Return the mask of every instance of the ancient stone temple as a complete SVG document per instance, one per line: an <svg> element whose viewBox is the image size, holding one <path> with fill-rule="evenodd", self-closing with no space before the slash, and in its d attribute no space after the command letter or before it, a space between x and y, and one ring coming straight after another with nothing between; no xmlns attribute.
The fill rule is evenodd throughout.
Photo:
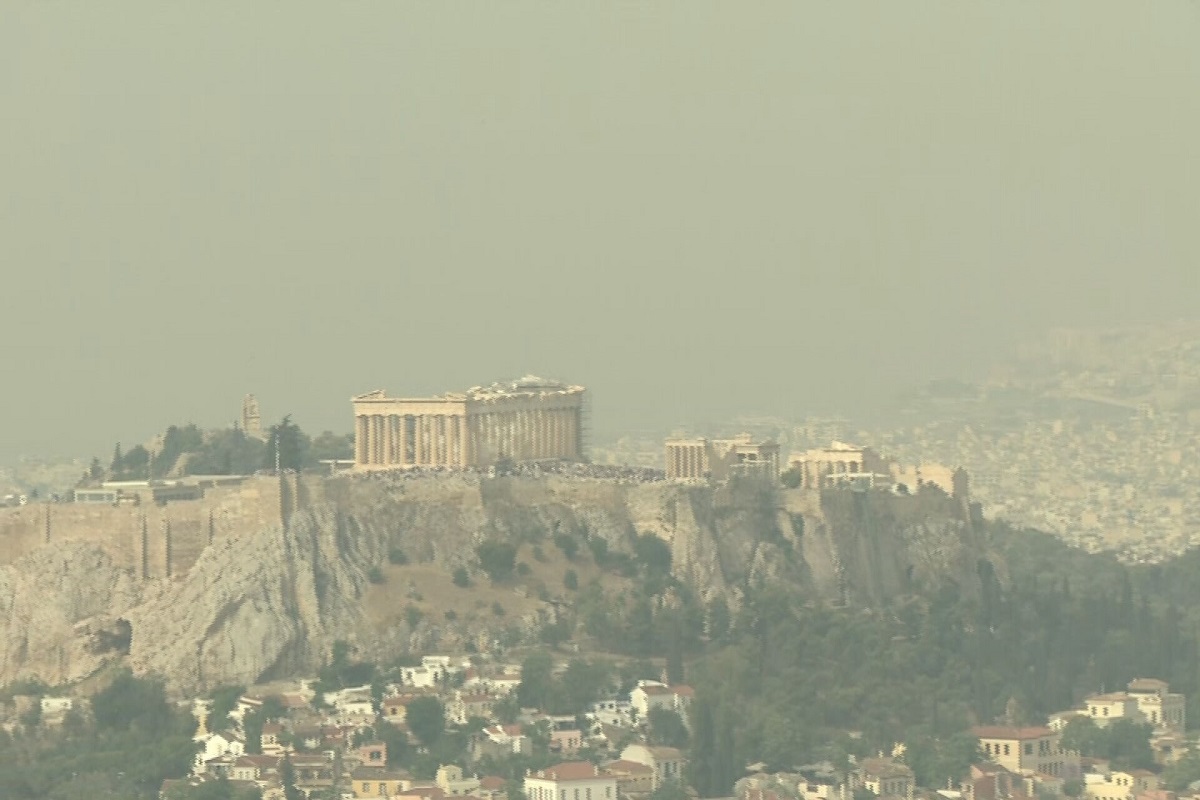
<svg viewBox="0 0 1200 800"><path fill-rule="evenodd" d="M756 441L747 433L730 439L667 439L666 444L666 475L668 480L694 481L709 480L724 480L735 474L758 474L774 482L779 478L779 445L773 441Z"/></svg>
<svg viewBox="0 0 1200 800"><path fill-rule="evenodd" d="M355 469L377 469L415 467L464 467L489 466L501 461L580 460L583 455L583 423L584 388L526 375L521 380L427 398L394 398L379 390L352 398L355 421Z"/></svg>

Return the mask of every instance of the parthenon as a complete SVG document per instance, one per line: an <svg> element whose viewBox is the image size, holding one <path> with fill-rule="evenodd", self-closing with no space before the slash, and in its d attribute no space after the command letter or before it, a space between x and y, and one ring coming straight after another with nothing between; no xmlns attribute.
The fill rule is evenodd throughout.
<svg viewBox="0 0 1200 800"><path fill-rule="evenodd" d="M381 389L352 398L355 421L355 469L379 469L420 467L443 467L462 468L494 465L497 461L581 460L583 452L582 416L584 388L526 375L521 380L427 398L392 398Z"/></svg>

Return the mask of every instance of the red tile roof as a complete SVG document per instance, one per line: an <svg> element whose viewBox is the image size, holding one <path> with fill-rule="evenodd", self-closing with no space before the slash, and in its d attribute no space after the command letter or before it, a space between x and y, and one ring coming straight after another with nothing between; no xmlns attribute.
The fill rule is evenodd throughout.
<svg viewBox="0 0 1200 800"><path fill-rule="evenodd" d="M558 781L582 780L599 777L602 775L594 764L584 761L564 762L537 772L535 777Z"/></svg>
<svg viewBox="0 0 1200 800"><path fill-rule="evenodd" d="M649 766L630 760L622 759L608 763L605 769L622 774L653 774L653 769Z"/></svg>

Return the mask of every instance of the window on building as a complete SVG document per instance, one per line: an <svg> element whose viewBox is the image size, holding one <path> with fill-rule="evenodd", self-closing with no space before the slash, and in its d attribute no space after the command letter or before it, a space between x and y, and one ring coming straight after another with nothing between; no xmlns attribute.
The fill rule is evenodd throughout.
<svg viewBox="0 0 1200 800"><path fill-rule="evenodd" d="M1004 746L1004 755L1010 755L1010 745L1006 743Z"/></svg>

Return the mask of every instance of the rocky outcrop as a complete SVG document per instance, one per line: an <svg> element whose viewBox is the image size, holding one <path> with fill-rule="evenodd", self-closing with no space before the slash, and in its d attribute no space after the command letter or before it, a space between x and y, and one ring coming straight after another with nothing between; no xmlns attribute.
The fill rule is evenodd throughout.
<svg viewBox="0 0 1200 800"><path fill-rule="evenodd" d="M943 575L970 584L983 549L949 507L920 510L917 499L847 493L825 498L797 490L780 492L755 481L734 481L715 488L658 483L632 484L551 477L478 479L450 475L416 480L330 480L296 506L285 525L236 532L207 547L187 574L145 582L112 564L102 550L86 543L40 550L0 570L0 684L34 674L51 685L78 680L115 661L126 660L138 672L159 674L178 690L195 691L222 684L245 683L314 670L336 639L353 641L372 657L385 657L413 649L458 645L487 634L467 624L425 620L381 625L367 607L371 570L387 563L389 551L402 550L409 561L449 572L473 562L476 545L487 538L536 543L565 532L581 539L602 538L610 551L631 551L635 535L649 532L670 542L676 576L704 596L725 595L735 603L743 587L757 583L782 583L834 603L875 604Z"/></svg>

